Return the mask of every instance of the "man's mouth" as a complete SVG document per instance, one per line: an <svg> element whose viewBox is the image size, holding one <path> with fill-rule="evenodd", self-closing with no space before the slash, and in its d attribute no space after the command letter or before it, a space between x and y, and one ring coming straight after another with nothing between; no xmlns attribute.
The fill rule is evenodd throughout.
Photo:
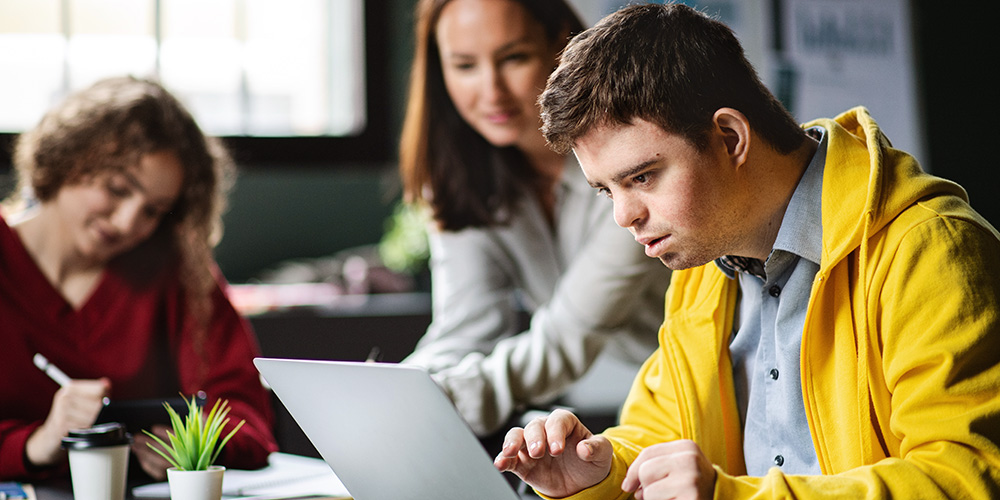
<svg viewBox="0 0 1000 500"><path fill-rule="evenodd" d="M666 241L669 235L665 235L667 236L638 238L635 240L644 246L646 255L652 258L656 258L664 252L660 248L662 244Z"/></svg>

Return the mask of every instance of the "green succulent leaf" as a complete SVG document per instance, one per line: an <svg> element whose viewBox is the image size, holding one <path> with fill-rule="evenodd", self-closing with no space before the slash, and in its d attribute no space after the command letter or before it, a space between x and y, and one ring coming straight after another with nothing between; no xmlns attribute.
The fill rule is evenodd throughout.
<svg viewBox="0 0 1000 500"><path fill-rule="evenodd" d="M149 447L162 456L173 466L181 470L205 470L215 463L224 446L243 425L246 420L242 420L221 440L222 433L229 421L228 414L230 410L227 400L217 400L207 415L203 415L202 409L193 397L189 400L182 395L188 410L184 419L165 401L164 406L169 415L172 429L167 431L169 443L145 430L143 432L150 436L162 449L158 448L152 443L146 443Z"/></svg>

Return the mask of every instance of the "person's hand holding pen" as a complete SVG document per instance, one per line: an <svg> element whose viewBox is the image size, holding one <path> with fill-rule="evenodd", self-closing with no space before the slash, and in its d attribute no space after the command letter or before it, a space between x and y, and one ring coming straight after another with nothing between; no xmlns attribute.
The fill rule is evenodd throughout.
<svg viewBox="0 0 1000 500"><path fill-rule="evenodd" d="M106 405L111 383L107 378L84 380L72 379L45 359L42 355L36 354L34 361L36 365L61 386L56 392L48 415L43 423L28 437L25 453L31 464L38 466L52 465L60 461L64 455L61 445L62 438L72 429L88 428L94 424L102 408Z"/></svg>

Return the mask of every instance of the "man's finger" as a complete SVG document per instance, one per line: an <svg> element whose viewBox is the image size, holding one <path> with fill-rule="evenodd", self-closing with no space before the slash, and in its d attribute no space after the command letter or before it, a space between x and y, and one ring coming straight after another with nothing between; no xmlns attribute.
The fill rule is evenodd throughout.
<svg viewBox="0 0 1000 500"><path fill-rule="evenodd" d="M524 427L523 434L524 444L529 456L534 459L542 458L547 451L547 445L546 424L548 417L539 417L532 420Z"/></svg>

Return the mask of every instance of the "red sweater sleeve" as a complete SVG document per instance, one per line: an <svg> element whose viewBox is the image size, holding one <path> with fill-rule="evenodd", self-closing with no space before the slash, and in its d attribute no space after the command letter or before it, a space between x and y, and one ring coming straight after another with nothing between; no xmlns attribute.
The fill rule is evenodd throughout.
<svg viewBox="0 0 1000 500"><path fill-rule="evenodd" d="M24 451L28 437L41 425L41 421L23 422L12 420L0 420L0 480L32 480L47 477L66 467L65 465L37 470L28 470L24 458Z"/></svg>

